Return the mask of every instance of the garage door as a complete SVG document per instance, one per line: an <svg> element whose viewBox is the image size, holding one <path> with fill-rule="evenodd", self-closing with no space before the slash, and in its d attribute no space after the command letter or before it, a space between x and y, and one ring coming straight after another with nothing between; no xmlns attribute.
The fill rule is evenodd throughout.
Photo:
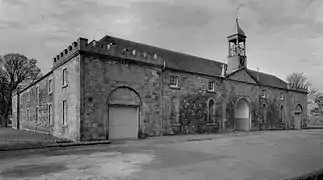
<svg viewBox="0 0 323 180"><path fill-rule="evenodd" d="M138 136L138 108L130 107L110 107L109 110L109 139L113 139L132 138L137 138Z"/></svg>
<svg viewBox="0 0 323 180"><path fill-rule="evenodd" d="M301 114L295 114L294 122L295 126L295 129L301 129Z"/></svg>

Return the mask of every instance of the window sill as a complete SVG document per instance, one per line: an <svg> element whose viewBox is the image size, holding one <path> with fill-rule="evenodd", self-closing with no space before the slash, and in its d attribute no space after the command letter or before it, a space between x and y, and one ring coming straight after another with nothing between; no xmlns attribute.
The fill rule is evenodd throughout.
<svg viewBox="0 0 323 180"><path fill-rule="evenodd" d="M178 123L177 123L171 125L177 127L180 126L182 125Z"/></svg>
<svg viewBox="0 0 323 180"><path fill-rule="evenodd" d="M216 91L214 90L207 90L208 93L212 93L216 94Z"/></svg>
<svg viewBox="0 0 323 180"><path fill-rule="evenodd" d="M54 92L49 92L48 95L52 95L53 93Z"/></svg>
<svg viewBox="0 0 323 180"><path fill-rule="evenodd" d="M218 125L218 123L207 123L208 126L213 126Z"/></svg>
<svg viewBox="0 0 323 180"><path fill-rule="evenodd" d="M180 90L180 87L176 86L169 86L170 89L173 89Z"/></svg>
<svg viewBox="0 0 323 180"><path fill-rule="evenodd" d="M68 84L66 84L61 87L64 88L68 87Z"/></svg>

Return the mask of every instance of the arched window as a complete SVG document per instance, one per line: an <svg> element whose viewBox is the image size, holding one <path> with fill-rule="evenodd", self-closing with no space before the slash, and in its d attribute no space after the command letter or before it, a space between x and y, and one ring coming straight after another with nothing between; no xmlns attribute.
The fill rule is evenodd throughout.
<svg viewBox="0 0 323 180"><path fill-rule="evenodd" d="M170 114L170 119L172 119L172 122L176 124L179 124L179 98L175 96L171 98L171 104L170 109L171 107Z"/></svg>
<svg viewBox="0 0 323 180"><path fill-rule="evenodd" d="M262 106L262 122L265 123L266 121L267 111L266 110L266 106L264 103Z"/></svg>
<svg viewBox="0 0 323 180"><path fill-rule="evenodd" d="M280 111L280 122L284 122L285 121L285 117L284 106L281 106Z"/></svg>
<svg viewBox="0 0 323 180"><path fill-rule="evenodd" d="M213 99L210 99L208 103L208 122L206 123L214 123L216 122L216 118L215 115L216 117L215 108L215 103Z"/></svg>

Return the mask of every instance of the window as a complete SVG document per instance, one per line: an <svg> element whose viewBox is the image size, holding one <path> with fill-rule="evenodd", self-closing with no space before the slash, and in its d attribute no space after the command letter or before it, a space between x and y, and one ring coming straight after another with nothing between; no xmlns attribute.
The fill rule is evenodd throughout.
<svg viewBox="0 0 323 180"><path fill-rule="evenodd" d="M280 96L280 100L284 100L284 95L281 91Z"/></svg>
<svg viewBox="0 0 323 180"><path fill-rule="evenodd" d="M284 110L284 106L281 106L280 111L280 122L284 122L285 114Z"/></svg>
<svg viewBox="0 0 323 180"><path fill-rule="evenodd" d="M52 92L52 79L49 79L48 84L48 91L50 95Z"/></svg>
<svg viewBox="0 0 323 180"><path fill-rule="evenodd" d="M209 81L208 84L208 90L210 91L214 91L215 89L215 85L214 81Z"/></svg>
<svg viewBox="0 0 323 180"><path fill-rule="evenodd" d="M171 75L170 78L170 86L173 87L178 87L178 76Z"/></svg>
<svg viewBox="0 0 323 180"><path fill-rule="evenodd" d="M265 98L266 98L266 90L262 90L262 96L260 97Z"/></svg>
<svg viewBox="0 0 323 180"><path fill-rule="evenodd" d="M263 114L262 118L262 122L265 123L266 121L267 113L266 109L266 105L264 103L262 106L262 116Z"/></svg>
<svg viewBox="0 0 323 180"><path fill-rule="evenodd" d="M68 111L67 106L67 102L65 99L63 102L63 125L67 125L67 109Z"/></svg>
<svg viewBox="0 0 323 180"><path fill-rule="evenodd" d="M37 123L38 120L38 107L36 107L35 112L35 117L36 115L35 119Z"/></svg>
<svg viewBox="0 0 323 180"><path fill-rule="evenodd" d="M27 108L26 116L26 120L29 121L29 108Z"/></svg>
<svg viewBox="0 0 323 180"><path fill-rule="evenodd" d="M64 87L68 84L67 77L68 79L67 74L67 69L63 69L63 78L62 76L63 81L63 85Z"/></svg>
<svg viewBox="0 0 323 180"><path fill-rule="evenodd" d="M213 99L210 99L208 103L208 121L207 123L211 124L216 122L215 111L215 103Z"/></svg>
<svg viewBox="0 0 323 180"><path fill-rule="evenodd" d="M48 122L50 126L52 123L52 106L50 103L48 106Z"/></svg>

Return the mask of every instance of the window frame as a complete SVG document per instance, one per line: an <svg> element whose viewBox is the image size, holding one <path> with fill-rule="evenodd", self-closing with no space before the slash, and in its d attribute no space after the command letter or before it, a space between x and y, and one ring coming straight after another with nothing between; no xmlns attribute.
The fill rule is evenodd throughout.
<svg viewBox="0 0 323 180"><path fill-rule="evenodd" d="M39 107L37 105L35 108L35 115L36 117L35 118L36 122L40 119L38 118L39 114Z"/></svg>
<svg viewBox="0 0 323 180"><path fill-rule="evenodd" d="M63 119L61 120L63 120L62 124L64 125L62 126L67 126L67 119L68 121L67 116L67 110L68 112L67 104L67 100L63 100L63 105L62 103L63 112L62 110L63 114Z"/></svg>
<svg viewBox="0 0 323 180"><path fill-rule="evenodd" d="M53 114L52 109L52 104L48 104L48 121L49 125L52 125L52 119L53 121L52 116L52 112Z"/></svg>
<svg viewBox="0 0 323 180"><path fill-rule="evenodd" d="M280 100L284 100L284 93L282 91L280 94Z"/></svg>
<svg viewBox="0 0 323 180"><path fill-rule="evenodd" d="M261 92L262 92L261 96L262 98L266 98L267 96L267 92L264 88Z"/></svg>
<svg viewBox="0 0 323 180"><path fill-rule="evenodd" d="M68 73L67 68L63 68L62 73L62 84L63 88L67 86L68 84Z"/></svg>
<svg viewBox="0 0 323 180"><path fill-rule="evenodd" d="M177 75L170 75L169 83L171 88L179 88L179 76ZM173 80L175 81L172 81L172 79L173 77L174 79ZM174 83L176 84L173 84Z"/></svg>
<svg viewBox="0 0 323 180"><path fill-rule="evenodd" d="M213 101L213 106L212 111L214 112L214 116L217 116L216 115L216 111L215 100L211 98L211 99L208 100L207 105L208 110L207 108L208 115L207 113L208 117L207 115L207 123L208 125L212 124L210 125L216 124L217 120L216 122L216 117L213 118L215 119L211 120L210 118L211 112L210 113L211 108L210 106L210 102Z"/></svg>
<svg viewBox="0 0 323 180"><path fill-rule="evenodd" d="M211 80L209 80L208 83L208 91L214 92L215 90L215 82ZM210 85L212 85L212 89L210 89Z"/></svg>
<svg viewBox="0 0 323 180"><path fill-rule="evenodd" d="M51 77L48 81L48 94L52 94L53 90L53 81Z"/></svg>

